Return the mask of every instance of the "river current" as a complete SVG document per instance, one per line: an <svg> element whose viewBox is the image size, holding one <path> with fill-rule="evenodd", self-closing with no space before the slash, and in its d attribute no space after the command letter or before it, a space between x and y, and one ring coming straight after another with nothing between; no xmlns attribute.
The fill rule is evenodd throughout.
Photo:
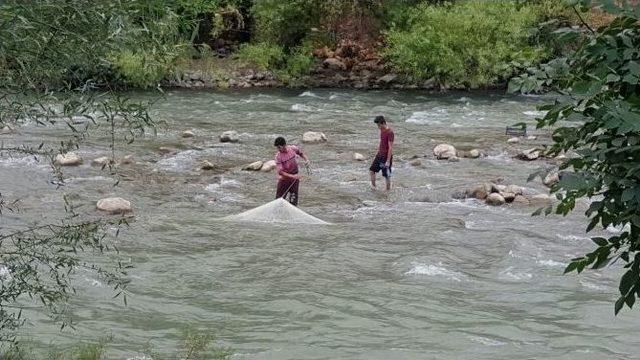
<svg viewBox="0 0 640 360"><path fill-rule="evenodd" d="M21 198L22 215L3 214L2 225L14 226L20 218L39 223L62 215L61 194L69 194L81 213L101 217L94 205L101 197L118 196L132 201L134 220L118 237L121 254L133 263L127 305L93 274L78 272L79 291L69 308L77 329L60 331L40 309L30 309L26 334L38 349L46 349L50 342L67 345L111 335L106 356L117 360L141 356L147 346L159 353L170 353L181 346L184 328L215 331L215 346L229 347L235 359L637 359L639 313L625 310L615 318L612 311L622 270L618 265L577 275L562 275L570 259L588 252L595 246L585 233L584 201L568 216L531 217L536 206L508 205L494 208L474 199L453 200L450 193L489 181L521 185L531 194L548 191L538 180L527 183L528 175L547 163L540 161L524 162L511 157L518 151L548 142L549 132L535 129L536 108L545 98L491 94L402 92L382 91L356 92L317 89L304 91L169 91L152 109L153 118L166 122L157 133L138 140L128 148L118 147L118 155L134 154L136 164L122 166L118 187L109 172L89 164L91 159L110 154L106 135L98 130L78 152L85 160L82 166L65 168L66 186L57 188L47 162L25 157L0 159L0 182L3 196ZM275 197L275 173L241 171L242 166L257 160L271 160L276 153L272 142L277 135L301 146L312 161L312 176L300 185L300 208L332 225L298 225L224 222L217 219L264 204ZM389 193L371 191L367 171L378 144L378 130L371 120L380 113L386 116L395 132L394 189ZM2 135L5 142L32 143L59 141L68 130L63 126L43 127L25 123L13 136ZM453 162L435 160L431 150L441 142L465 149L477 148L487 156ZM537 139L508 145L505 126L524 121ZM324 132L327 143L305 144L300 141L305 131ZM218 136L227 129L239 132L239 143L219 143ZM210 171L199 169L204 159L216 167ZM160 154L158 147L176 148L176 153ZM353 152L363 153L367 161L354 161ZM412 166L409 159L418 156L423 166ZM183 139L184 130L191 130L196 136Z"/></svg>

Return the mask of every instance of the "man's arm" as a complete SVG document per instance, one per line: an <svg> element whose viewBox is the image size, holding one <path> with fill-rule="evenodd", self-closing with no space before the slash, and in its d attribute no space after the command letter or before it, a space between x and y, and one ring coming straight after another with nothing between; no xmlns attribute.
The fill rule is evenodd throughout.
<svg viewBox="0 0 640 360"><path fill-rule="evenodd" d="M390 166L390 163L393 152L393 141L391 140L389 141L388 142L388 151L387 158L385 166L388 167Z"/></svg>

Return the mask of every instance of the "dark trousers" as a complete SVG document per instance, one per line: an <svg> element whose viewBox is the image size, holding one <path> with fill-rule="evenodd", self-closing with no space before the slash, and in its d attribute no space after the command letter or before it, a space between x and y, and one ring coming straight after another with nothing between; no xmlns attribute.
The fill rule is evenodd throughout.
<svg viewBox="0 0 640 360"><path fill-rule="evenodd" d="M284 198L296 207L298 203L299 179L294 179L286 178L284 179L278 180L276 198ZM289 197L289 199L286 198L287 194Z"/></svg>

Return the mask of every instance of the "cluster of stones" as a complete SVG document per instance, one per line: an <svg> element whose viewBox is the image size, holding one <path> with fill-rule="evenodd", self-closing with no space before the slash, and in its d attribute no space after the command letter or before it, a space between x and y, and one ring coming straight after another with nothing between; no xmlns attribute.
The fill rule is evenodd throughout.
<svg viewBox="0 0 640 360"><path fill-rule="evenodd" d="M548 204L553 200L549 195L541 194L527 195L523 194L523 188L517 185L506 185L489 183L485 183L476 186L464 192L464 197L473 198L485 201L486 204L494 206L499 206L508 203L516 203L525 205L534 204Z"/></svg>

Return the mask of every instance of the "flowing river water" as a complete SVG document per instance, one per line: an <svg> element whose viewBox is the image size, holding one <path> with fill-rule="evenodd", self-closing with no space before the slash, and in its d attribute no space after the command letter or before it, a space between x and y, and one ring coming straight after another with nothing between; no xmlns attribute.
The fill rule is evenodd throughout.
<svg viewBox="0 0 640 360"><path fill-rule="evenodd" d="M140 355L147 346L166 354L181 346L184 328L214 330L218 346L231 347L234 359L637 359L639 313L627 310L614 318L613 309L621 268L616 265L600 271L561 275L569 260L594 248L585 232L584 203L570 216L531 217L537 207L512 204L493 208L477 200L453 200L450 193L501 177L504 184L520 184L529 193L547 192L538 180L526 183L528 175L546 163L540 161L524 162L511 158L515 151L544 143L549 134L539 133L541 140L507 145L504 126L525 120L533 128L541 98L507 96L500 94L428 94L422 92L303 90L223 92L171 91L152 108L155 119L167 122L156 134L137 141L118 155L135 154L136 164L121 167L120 183L115 188L109 172L89 164L91 158L108 155L107 137L99 132L78 152L85 160L84 165L64 169L68 184L56 189L49 166L30 157L0 159L0 180L3 196L22 198L23 215L3 214L2 225L11 226L21 219L40 223L62 215L61 195L69 194L81 213L102 217L94 207L98 199L117 195L133 202L135 221L119 235L120 252L133 263L127 307L93 274L80 272L76 279L81 290L70 305L77 329L61 331L39 309L30 310L26 333L36 348L46 349L49 343L70 344L111 335L107 358L125 359ZM301 146L311 159L313 175L300 186L300 208L332 225L298 225L224 222L217 219L273 200L276 174L240 170L243 164L274 158L273 139L280 135ZM378 145L378 131L371 119L383 113L396 131L394 189L388 194L369 190L368 164ZM68 130L63 126L43 128L28 123L3 141L37 144L41 141L59 141ZM463 149L478 148L488 156L456 162L436 161L431 152L442 141ZM321 131L329 138L325 144L301 144L304 131ZM240 143L219 143L218 136L225 130L239 131ZM205 159L217 166L212 172L199 169ZM176 148L176 154L159 154L160 146ZM409 158L421 155L422 166L411 166ZM353 152L365 154L367 162L354 161ZM195 138L181 138L184 130L193 130Z"/></svg>

